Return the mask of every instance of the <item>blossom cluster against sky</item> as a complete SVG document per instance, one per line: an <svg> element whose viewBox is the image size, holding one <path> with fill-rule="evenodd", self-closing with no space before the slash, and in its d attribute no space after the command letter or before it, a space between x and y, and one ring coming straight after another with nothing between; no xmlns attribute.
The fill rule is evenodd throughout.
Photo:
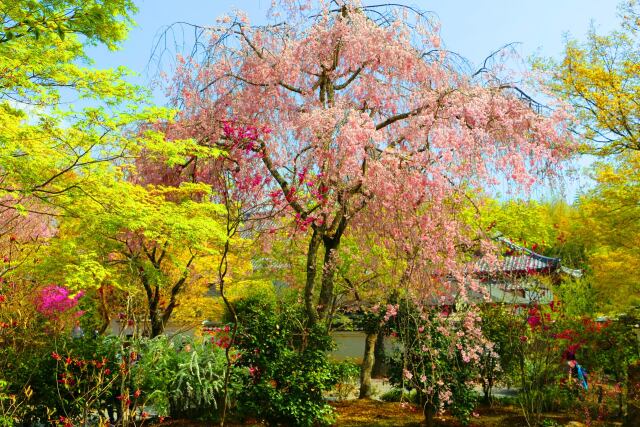
<svg viewBox="0 0 640 427"><path fill-rule="evenodd" d="M394 3L402 3L433 12L441 24L442 38L448 49L460 54L476 64L480 64L486 56L507 43L517 42L520 55L525 58L533 54L556 56L561 52L564 35L568 33L576 37L583 37L592 22L600 31L607 32L617 26L617 0L482 0L394 0ZM136 81L146 83L154 76L153 63L148 67L155 40L161 31L174 22L184 22L206 26L215 24L216 18L237 9L247 12L252 22L262 23L272 0L138 0L139 13L136 17L137 27L133 29L120 51L112 52L102 48L95 48L91 53L98 67L114 67L123 65L140 74ZM174 39L179 41L184 37L186 45L190 40L189 30L185 30L185 35L180 31L173 32ZM386 0L366 0L371 4L381 4ZM154 94L161 100L163 94L159 91ZM166 46L170 51L174 46Z"/></svg>
<svg viewBox="0 0 640 427"><path fill-rule="evenodd" d="M422 0L394 0L393 3L401 3L432 12L441 25L441 35L446 48L463 56L475 65L480 65L488 55L508 43L516 43L517 54L522 60L516 71L524 71L527 58L533 56L558 57L562 51L564 38L569 35L583 40L591 24L600 32L609 32L618 25L617 0ZM264 23L266 14L272 0L138 0L139 13L136 17L137 27L133 29L121 50L113 52L103 48L95 48L89 52L97 67L106 68L125 66L136 73L132 81L148 87L158 75L159 64L152 57L152 52L165 51L166 58L183 48L187 50L193 45L193 34L187 27L174 26L166 40L168 44L157 45L158 37L171 24L181 22L205 26L216 24L216 18L238 9L246 11L252 23ZM589 183L583 177L567 183L559 195L571 201L580 189ZM165 104L164 92L156 86L153 91L154 99L159 104ZM543 189L534 197L545 198L549 189ZM369 4L382 4L386 0L363 0ZM581 160L576 167L580 168L589 164L589 160Z"/></svg>

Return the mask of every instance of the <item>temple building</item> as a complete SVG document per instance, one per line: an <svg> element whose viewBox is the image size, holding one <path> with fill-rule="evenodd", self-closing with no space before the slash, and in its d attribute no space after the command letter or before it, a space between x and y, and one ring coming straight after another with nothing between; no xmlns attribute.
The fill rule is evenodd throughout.
<svg viewBox="0 0 640 427"><path fill-rule="evenodd" d="M474 264L474 274L486 287L493 302L499 302L511 304L550 303L553 299L553 294L548 283L559 283L563 276L578 278L582 276L582 271L563 266L560 258L547 257L537 253L532 250L514 243L500 234L494 239L509 248L509 254L499 258L497 262L491 263L481 259Z"/></svg>

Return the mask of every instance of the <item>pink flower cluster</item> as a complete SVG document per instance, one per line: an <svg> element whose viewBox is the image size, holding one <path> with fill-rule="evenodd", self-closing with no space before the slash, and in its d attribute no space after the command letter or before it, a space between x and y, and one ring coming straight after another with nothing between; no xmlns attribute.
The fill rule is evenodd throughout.
<svg viewBox="0 0 640 427"><path fill-rule="evenodd" d="M40 290L35 300L35 305L38 312L50 318L56 318L61 314L77 306L79 299L84 295L84 291L80 291L73 295L65 286L49 285Z"/></svg>
<svg viewBox="0 0 640 427"><path fill-rule="evenodd" d="M384 321L387 322L392 318L396 316L398 312L398 305L387 304L386 311L384 318Z"/></svg>

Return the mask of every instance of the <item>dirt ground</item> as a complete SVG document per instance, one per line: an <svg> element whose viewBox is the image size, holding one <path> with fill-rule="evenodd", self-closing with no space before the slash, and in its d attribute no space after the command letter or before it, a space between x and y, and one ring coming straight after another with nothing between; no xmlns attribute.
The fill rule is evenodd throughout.
<svg viewBox="0 0 640 427"><path fill-rule="evenodd" d="M420 410L393 402L383 402L376 400L351 400L339 403L331 403L336 409L338 419L335 427L419 427L423 418ZM476 412L478 416L473 418L468 427L526 427L526 423L519 408L514 406L497 406L493 407L479 407ZM580 427L585 425L564 414L545 414L544 418L555 421L559 425L563 426ZM161 424L161 426L183 427L196 427L213 426L217 424L193 421L168 420ZM437 425L444 427L462 427L462 425L449 415L445 414L436 418ZM596 424L600 426L619 426L620 423L613 422L604 424ZM240 427L236 423L229 427ZM256 426L257 424L243 424Z"/></svg>
<svg viewBox="0 0 640 427"><path fill-rule="evenodd" d="M399 403L390 403L371 400L357 400L334 405L338 414L337 426L346 427L362 427L366 426L377 427L418 427L423 419L420 410L412 407L404 407ZM482 427L497 426L514 427L527 426L521 413L520 409L512 406L503 406L491 408L479 408L476 412L478 416L473 418L469 427ZM449 415L445 414L436 418L437 424L444 427L457 427L462 425ZM562 426L571 420L564 417L550 414L547 418L552 418Z"/></svg>

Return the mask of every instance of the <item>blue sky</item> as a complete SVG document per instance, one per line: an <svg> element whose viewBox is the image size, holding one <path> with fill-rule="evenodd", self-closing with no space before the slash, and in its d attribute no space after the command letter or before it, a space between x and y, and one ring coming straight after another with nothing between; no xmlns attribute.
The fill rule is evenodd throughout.
<svg viewBox="0 0 640 427"><path fill-rule="evenodd" d="M525 59L532 55L558 57L562 51L564 37L568 34L579 39L583 39L591 24L600 32L609 32L618 26L617 0L392 0L396 3L402 3L433 12L440 22L442 39L447 48L460 54L475 64L479 64L489 54L507 43L519 42L517 49L520 56ZM109 68L124 65L139 75L131 80L147 86L157 71L153 63L148 67L155 40L165 26L179 21L202 25L214 25L216 18L235 9L245 10L253 23L262 23L272 0L136 0L140 11L135 18L138 27L132 29L127 40L119 51L111 52L103 48L94 48L90 52L98 68ZM570 201L581 188L589 183L583 176L577 180L567 180L563 189L540 188L533 197L539 198L554 196L563 197ZM164 104L161 90L155 90L154 95L156 103ZM385 4L385 0L365 0L366 4ZM583 158L576 166L581 169L590 162Z"/></svg>
<svg viewBox="0 0 640 427"><path fill-rule="evenodd" d="M411 1L393 0L434 12L440 21L442 38L447 48L460 54L478 64L490 53L506 43L519 42L518 50L521 56L525 58L533 54L556 56L561 52L564 33L569 33L578 38L583 38L593 20L598 29L605 32L615 28L618 22L616 14L617 0L415 0ZM140 83L145 83L152 77L154 69L146 70L153 47L154 40L163 27L175 22L181 21L203 25L213 25L217 17L234 9L247 11L252 22L257 23L263 22L265 13L270 4L271 0L137 0L139 11L136 17L137 27L133 29L120 51L112 52L102 48L93 49L90 54L95 59L97 67L106 68L123 65L140 74L136 80ZM368 0L367 3L378 4L386 0Z"/></svg>

